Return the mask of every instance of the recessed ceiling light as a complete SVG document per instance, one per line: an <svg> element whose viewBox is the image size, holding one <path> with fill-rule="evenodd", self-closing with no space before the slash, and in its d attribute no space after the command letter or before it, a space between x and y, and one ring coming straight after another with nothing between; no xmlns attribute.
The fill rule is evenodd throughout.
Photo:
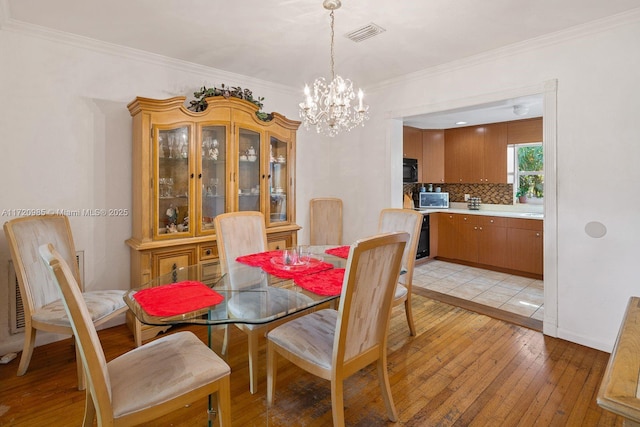
<svg viewBox="0 0 640 427"><path fill-rule="evenodd" d="M463 121L459 121L454 124L459 125L463 125L468 123L464 121Z"/></svg>

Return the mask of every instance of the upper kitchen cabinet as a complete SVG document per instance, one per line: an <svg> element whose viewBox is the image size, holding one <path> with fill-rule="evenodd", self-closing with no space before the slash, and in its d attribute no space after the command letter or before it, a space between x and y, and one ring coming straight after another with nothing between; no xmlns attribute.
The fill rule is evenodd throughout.
<svg viewBox="0 0 640 427"><path fill-rule="evenodd" d="M445 146L445 181L451 183L506 183L507 177L507 160L506 156L507 138L507 123L497 123L495 124L448 129L444 131Z"/></svg>
<svg viewBox="0 0 640 427"><path fill-rule="evenodd" d="M444 183L445 177L445 173L444 158L445 154L444 147L444 130L425 130L407 126L403 126L403 158L414 158L418 160L418 182L429 183Z"/></svg>
<svg viewBox="0 0 640 427"><path fill-rule="evenodd" d="M420 129L407 126L403 126L403 158L412 158L418 160L418 174L417 178L418 182L423 182L423 168L422 159L423 155L422 136L422 130Z"/></svg>
<svg viewBox="0 0 640 427"><path fill-rule="evenodd" d="M482 161L484 133L484 128L480 127L464 127L445 130L445 180L449 183L474 183L481 182L482 170Z"/></svg>
<svg viewBox="0 0 640 427"><path fill-rule="evenodd" d="M516 144L538 142L543 142L543 118L533 118L531 119L526 119L508 122L508 144Z"/></svg>
<svg viewBox="0 0 640 427"><path fill-rule="evenodd" d="M404 126L403 129L403 158L410 158L421 159L423 154L422 141L422 130L414 127Z"/></svg>
<svg viewBox="0 0 640 427"><path fill-rule="evenodd" d="M482 173L480 182L491 183L507 183L507 134L508 128L507 123L493 123L495 124L484 125L485 130L484 135L482 161Z"/></svg>
<svg viewBox="0 0 640 427"><path fill-rule="evenodd" d="M262 121L257 116L258 107L251 102L232 97L228 98L221 97L206 98L207 106L205 111L195 112L184 107L185 96L162 100L137 98L128 105L133 121L133 153L132 174L133 180L132 237L126 242L132 248L132 284L137 285L179 265L206 261L217 262L217 257L213 219L224 212L241 211L261 211L265 216L268 240L295 244L298 227L295 223L295 140L299 123L273 112L270 121Z"/></svg>
<svg viewBox="0 0 640 427"><path fill-rule="evenodd" d="M430 183L445 183L445 167L444 130L422 130L422 166L423 164L422 174L423 182Z"/></svg>

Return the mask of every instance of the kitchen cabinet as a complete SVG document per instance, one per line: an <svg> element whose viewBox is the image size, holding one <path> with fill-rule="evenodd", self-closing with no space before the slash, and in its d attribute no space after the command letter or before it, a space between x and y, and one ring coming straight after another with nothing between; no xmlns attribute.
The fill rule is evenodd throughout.
<svg viewBox="0 0 640 427"><path fill-rule="evenodd" d="M543 141L543 118L534 118L532 119L527 119L508 122L508 144L515 144L539 142Z"/></svg>
<svg viewBox="0 0 640 427"><path fill-rule="evenodd" d="M478 216L478 256L477 263L499 267L507 267L507 233L506 218L489 216Z"/></svg>
<svg viewBox="0 0 640 427"><path fill-rule="evenodd" d="M469 264L523 273L537 277L543 277L543 258L542 221L495 216L467 214L439 213L437 225L437 257Z"/></svg>
<svg viewBox="0 0 640 427"><path fill-rule="evenodd" d="M459 233L457 225L457 214L439 213L437 225L438 229L437 252L438 256L443 258L456 259L458 256L458 247Z"/></svg>
<svg viewBox="0 0 640 427"><path fill-rule="evenodd" d="M496 123L496 124L448 129L444 131L445 145L445 181L451 183L506 183L507 177L507 160L506 156L507 140L507 123Z"/></svg>
<svg viewBox="0 0 640 427"><path fill-rule="evenodd" d="M495 124L484 125L484 135L482 157L482 167L481 182L488 183L507 183L507 147L508 127L507 123L493 123Z"/></svg>
<svg viewBox="0 0 640 427"><path fill-rule="evenodd" d="M422 165L424 165L422 171L422 182L429 183L445 183L445 167L444 158L445 154L444 145L444 130L422 130Z"/></svg>
<svg viewBox="0 0 640 427"><path fill-rule="evenodd" d="M457 259L470 262L477 262L478 250L478 226L477 217L473 215L456 215L456 225L458 229L458 238Z"/></svg>
<svg viewBox="0 0 640 427"><path fill-rule="evenodd" d="M413 158L418 160L418 182L423 182L423 175L422 171L424 166L423 163L423 153L422 130L420 129L408 126L403 126L403 158Z"/></svg>
<svg viewBox="0 0 640 427"><path fill-rule="evenodd" d="M213 218L222 213L237 211L259 211L264 214L270 248L296 245L299 227L295 222L295 154L296 132L300 123L273 112L269 121L262 121L257 116L258 107L250 101L220 97L206 98L207 109L196 113L185 108L185 97L157 100L138 97L128 105L133 120L132 203L132 237L126 241L131 251L131 286L139 286L160 275L190 264L203 263L209 276L219 274Z"/></svg>
<svg viewBox="0 0 640 427"><path fill-rule="evenodd" d="M449 227L445 232L450 241L446 242L438 241L452 247L447 247L443 255L438 247L438 255L443 257L498 267L506 267L507 235L505 218L500 217L444 213L445 219Z"/></svg>
<svg viewBox="0 0 640 427"><path fill-rule="evenodd" d="M484 133L484 128L480 127L465 127L445 130L445 179L447 183L475 183L480 182L482 171L482 160Z"/></svg>
<svg viewBox="0 0 640 427"><path fill-rule="evenodd" d="M507 268L534 274L539 275L543 275L543 222L536 220L508 218L507 241Z"/></svg>

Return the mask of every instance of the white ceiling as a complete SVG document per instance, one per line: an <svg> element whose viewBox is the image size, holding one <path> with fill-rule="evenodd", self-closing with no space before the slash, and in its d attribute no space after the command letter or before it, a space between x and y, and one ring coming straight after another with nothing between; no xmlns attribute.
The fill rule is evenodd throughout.
<svg viewBox="0 0 640 427"><path fill-rule="evenodd" d="M179 0L0 0L3 25L28 26L34 25L120 45L293 87L303 87L305 83L329 74L329 17L320 0L243 0L237 1ZM343 0L343 6L335 12L336 40L336 72L364 88L400 76L621 13L640 7L640 0L540 0L532 1L496 0L487 1L469 0L369 0L365 1ZM346 33L373 22L387 30L381 34L357 44L344 37Z"/></svg>

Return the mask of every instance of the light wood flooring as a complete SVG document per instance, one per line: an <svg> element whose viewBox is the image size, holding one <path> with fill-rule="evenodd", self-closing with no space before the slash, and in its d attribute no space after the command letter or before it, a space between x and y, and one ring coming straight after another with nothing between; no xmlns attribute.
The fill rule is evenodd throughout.
<svg viewBox="0 0 640 427"><path fill-rule="evenodd" d="M349 426L573 426L622 426L622 419L598 407L595 400L609 354L558 339L547 337L536 331L419 295L414 295L413 308L418 333L416 337L409 337L403 308L394 308L390 330L388 363L393 396L399 415L398 424L388 422L373 366L358 372L345 382L345 417ZM73 342L69 339L36 348L28 373L20 378L15 375L18 359L0 367L0 426L76 426L81 425L85 395L76 389ZM236 328L232 328L229 364L231 368L233 426L331 426L330 385L283 361L279 365L274 406L267 410L264 341L261 354L259 391L253 395L249 394L246 337ZM206 426L206 398L149 425L158 426ZM124 325L100 331L100 337L108 360L133 348L132 336ZM195 331L206 343L207 329L200 325L179 328ZM213 330L214 349L220 344L222 329Z"/></svg>

